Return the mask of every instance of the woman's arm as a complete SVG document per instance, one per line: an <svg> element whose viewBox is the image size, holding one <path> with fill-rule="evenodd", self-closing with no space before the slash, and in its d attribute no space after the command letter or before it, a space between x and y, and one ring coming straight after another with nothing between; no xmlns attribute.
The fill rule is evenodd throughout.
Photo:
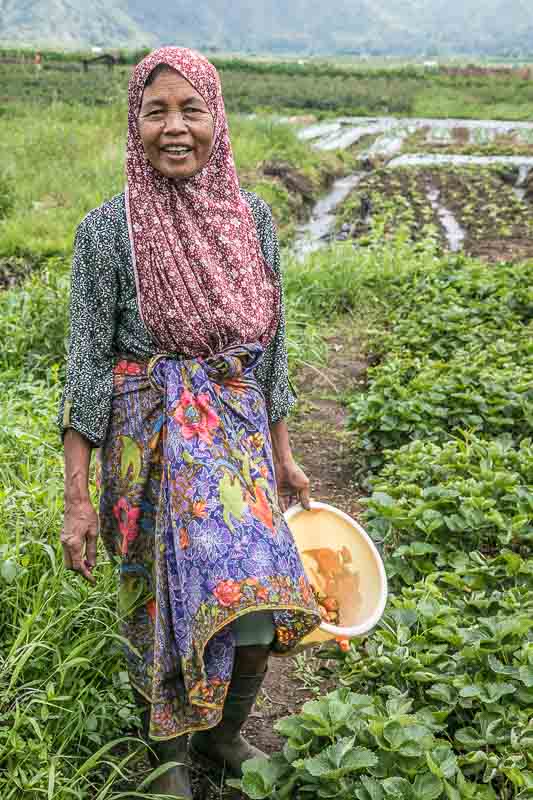
<svg viewBox="0 0 533 800"><path fill-rule="evenodd" d="M101 445L105 438L111 410L113 383L113 347L118 286L113 256L114 252L112 234L106 217L97 210L87 216L77 230L72 267L70 305L70 332L66 382L60 407L58 422L63 434L65 465L65 518L61 538L66 568L80 573L87 581L94 582L92 572L95 566L98 529L98 519L89 497L89 470L92 448Z"/></svg>
<svg viewBox="0 0 533 800"><path fill-rule="evenodd" d="M64 500L65 505L64 526L60 537L63 548L65 568L78 572L91 583L96 582L92 572L96 564L96 558L98 531L98 519L89 495L89 471L92 449L92 444L73 428L65 431L64 442L64 469L65 477Z"/></svg>
<svg viewBox="0 0 533 800"><path fill-rule="evenodd" d="M294 460L290 446L288 429L286 422L282 419L270 426L273 450L273 456L279 504L283 513L292 504L299 501L305 509L310 509L310 484L309 480L303 471Z"/></svg>

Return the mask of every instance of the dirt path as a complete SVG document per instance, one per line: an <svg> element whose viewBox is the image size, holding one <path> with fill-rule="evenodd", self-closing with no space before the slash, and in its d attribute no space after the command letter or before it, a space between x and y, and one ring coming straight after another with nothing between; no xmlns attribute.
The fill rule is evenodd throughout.
<svg viewBox="0 0 533 800"><path fill-rule="evenodd" d="M289 420L293 453L310 478L313 499L328 502L356 517L360 511L357 488L353 481L353 467L350 457L350 434L346 429L347 411L342 402L344 397L364 383L367 364L356 336L357 327L348 317L327 336L328 351L327 366L319 368L303 367L296 376L299 399L297 410ZM256 746L269 753L279 750L282 742L273 730L274 723L280 718L297 712L303 703L313 696L313 692L303 686L295 671L297 664L295 658L271 658L269 671L255 709L246 725L245 734ZM240 793L216 787L206 777L195 781L195 800L227 800L243 797ZM312 676L318 665L311 650L305 654L305 668ZM328 690L328 686L322 683L322 690Z"/></svg>

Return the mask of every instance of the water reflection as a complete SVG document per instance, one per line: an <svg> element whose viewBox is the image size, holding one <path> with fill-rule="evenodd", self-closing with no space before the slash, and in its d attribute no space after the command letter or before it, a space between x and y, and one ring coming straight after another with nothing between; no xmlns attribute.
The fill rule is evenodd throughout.
<svg viewBox="0 0 533 800"><path fill-rule="evenodd" d="M302 260L309 254L322 246L329 235L333 233L335 225L335 211L337 207L357 185L365 173L360 172L336 180L328 193L318 201L313 210L310 220L298 229L293 248L298 259Z"/></svg>
<svg viewBox="0 0 533 800"><path fill-rule="evenodd" d="M514 144L533 144L533 122L521 122L494 120L482 120L374 117L341 117L303 127L298 133L299 139L308 141L318 150L347 149L368 135L376 136L375 141L358 155L362 162L370 163L377 157L386 161L385 168L414 167L463 166L477 165L487 167L494 165L510 166L515 173L513 190L520 201L524 201L529 174L533 169L533 156L492 156L420 153L401 154L405 139L419 130L425 130L425 144L487 144L502 136L509 137ZM335 209L368 172L357 172L336 181L329 193L317 202L310 220L298 230L294 248L298 258L302 259L308 254L316 250L332 237L335 225ZM441 204L438 190L429 185L427 192L428 200L438 215L451 250L460 250L466 234L451 211Z"/></svg>
<svg viewBox="0 0 533 800"><path fill-rule="evenodd" d="M440 191L434 187L430 187L427 191L427 197L432 207L436 212L443 228L448 242L449 248L452 252L456 252L461 249L465 236L465 232L451 211L440 203Z"/></svg>

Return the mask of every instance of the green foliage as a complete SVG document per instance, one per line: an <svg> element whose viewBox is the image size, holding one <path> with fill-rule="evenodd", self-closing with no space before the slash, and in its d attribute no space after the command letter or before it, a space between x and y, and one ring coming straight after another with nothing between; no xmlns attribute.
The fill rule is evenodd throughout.
<svg viewBox="0 0 533 800"><path fill-rule="evenodd" d="M389 574L410 582L434 570L435 563L445 564L460 550L475 550L494 555L503 547L511 547L519 551L533 544L533 449L531 439L523 439L517 448L509 437L485 441L469 435L466 440L448 441L441 445L426 441L416 441L398 450L385 452L386 464L372 483L372 494L368 501L368 529L376 538L385 540L389 551L388 566Z"/></svg>
<svg viewBox="0 0 533 800"><path fill-rule="evenodd" d="M351 424L358 429L360 447L367 452L370 464L375 467L382 463L381 449L399 447L413 440L422 439L443 442L451 435L470 429L488 437L508 433L518 439L530 433L533 416L533 349L531 343L531 264L504 266L496 274L454 259L426 276L416 275L406 283L398 282L396 298L391 316L392 328L381 343L393 356L371 372L371 388L351 404Z"/></svg>
<svg viewBox="0 0 533 800"><path fill-rule="evenodd" d="M0 626L3 635L0 662L0 795L6 798L52 797L57 800L105 797L97 792L116 783L135 751L132 741L126 755L121 737L136 719L119 653L120 645L116 632L116 580L112 566L101 557L98 588L90 588L64 573L58 535L61 524L62 488L62 460L55 420L60 393L55 369L45 381L35 378L24 366L28 356L22 347L19 365L2 372L2 401L0 405ZM51 318L55 312L52 305L45 310ZM33 324L37 330L40 318L34 318Z"/></svg>
<svg viewBox="0 0 533 800"><path fill-rule="evenodd" d="M63 362L66 350L68 290L69 286L69 264L65 260L49 259L41 270L20 287L15 288L0 294L0 334L3 344L0 360L0 384L20 374L31 375L33 379L45 379L51 368Z"/></svg>
<svg viewBox="0 0 533 800"><path fill-rule="evenodd" d="M412 356L428 356L439 359L449 359L458 349L476 353L493 344L518 340L527 332L526 328L533 316L533 263L501 264L494 269L476 261L467 261L461 257L451 257L426 275L415 274L406 279L401 277L391 298L390 318L393 326L381 346L392 354L405 353Z"/></svg>
<svg viewBox="0 0 533 800"><path fill-rule="evenodd" d="M13 207L14 203L14 188L11 181L0 173L0 221L9 214Z"/></svg>
<svg viewBox="0 0 533 800"><path fill-rule="evenodd" d="M531 362L531 345L523 341L513 344L489 346L483 353L473 356L467 351L458 352L455 357L447 361L437 361L433 359L394 358L369 373L375 378L369 391L351 404L351 424L360 431L359 445L369 453L370 464L375 466L380 463L380 451L384 448L399 447L414 439L444 441L452 435L469 429L490 437L509 432L519 438L530 433L533 416L533 398L531 390L533 379L533 363L521 364L522 359Z"/></svg>
<svg viewBox="0 0 533 800"><path fill-rule="evenodd" d="M353 647L341 661L339 677L343 683L366 692L400 694L418 716L436 723L442 736L453 745L458 766L468 780L477 782L473 797L529 797L528 790L533 787L533 772L531 763L533 695L533 560L504 549L499 556L488 559L477 553L466 555L457 547L446 568L441 561L429 572L429 561L436 556L427 548L427 576L393 596L382 625L360 649ZM410 546L413 554L422 549L416 541ZM458 797L472 796L459 787ZM338 653L326 651L323 655L338 657ZM410 563L410 553L403 552Z"/></svg>
<svg viewBox="0 0 533 800"><path fill-rule="evenodd" d="M504 241L509 241L510 253L519 241L528 253L533 234L533 224L528 202L518 199L513 186L519 176L499 166L486 167L448 164L423 167L407 166L390 169L385 166L374 170L364 176L341 206L337 218L337 228L349 224L353 236L359 244L364 245L377 226L381 226L385 237L394 237L399 229L404 228L412 242L437 241L442 252L449 247L437 210L433 208L428 197L428 189L437 190L439 205L451 211L465 235L468 253L494 252L499 261ZM491 148L482 142L469 145L476 155L489 156ZM506 155L518 155L517 146L507 140L505 147L500 145ZM366 218L361 213L362 204L371 202L372 214ZM453 153L460 153L461 149L455 141L448 149ZM402 154L413 149L406 140L402 147ZM436 146L434 142L425 145L434 154ZM529 156L532 145L522 145ZM425 148L416 146L416 153Z"/></svg>
<svg viewBox="0 0 533 800"><path fill-rule="evenodd" d="M528 120L533 99L533 83L511 73L502 77L487 74L474 76L448 75L437 70L425 70L417 66L384 67L309 60L304 63L220 58L214 59L220 73L227 111L234 112L269 110L275 114L307 112L317 113L321 116L393 114L406 116ZM85 104L89 106L111 104L121 97L125 98L129 69L118 65L111 73L105 66L93 67L86 73L81 70L81 53L63 54L45 52L45 70L37 74L31 61L32 55L25 52L27 63L0 65L0 83L6 88L0 101L0 115L4 109L11 117L17 99L42 105L59 101L72 105ZM120 63L135 64L142 54L122 53ZM6 56L21 58L21 52Z"/></svg>
<svg viewBox="0 0 533 800"><path fill-rule="evenodd" d="M6 176L12 189L9 199L10 215L0 223L0 256L30 255L38 257L70 253L76 227L88 211L124 189L123 170L127 115L122 96L110 106L85 107L79 103L74 107L63 102L54 103L36 114L34 106L20 101L10 106L18 113L10 115L10 124L0 126L0 161L6 164ZM287 191L281 184L261 175L261 163L275 157L286 161L295 169L305 174L318 193L325 174L335 171L341 163L332 152L317 158L306 144L300 142L291 126L231 116L230 123L235 160L245 188L257 189L264 193L282 227L292 228L293 215ZM39 159L39 170L35 170L35 159ZM112 98L112 86L105 89Z"/></svg>
<svg viewBox="0 0 533 800"><path fill-rule="evenodd" d="M446 797L469 798L493 798L493 794L471 784L465 777L450 743L442 734L444 726L437 713L414 711L412 700L394 686L386 684L373 696L344 689L337 690L319 699L305 703L300 713L279 721L274 728L287 740L282 752L270 759L254 759L246 763L242 781L229 781L231 785L239 787L251 798L283 798L328 797L364 800L427 800Z"/></svg>
<svg viewBox="0 0 533 800"><path fill-rule="evenodd" d="M382 362L369 371L369 388L351 402L355 452L373 466L366 515L367 528L384 546L392 597L378 630L344 654L335 644L318 653L325 661L320 673L346 688L305 705L300 714L278 722L278 730L286 740L282 752L267 761L249 761L241 786L248 797L335 797L385 800L389 797L506 800L533 797L533 489L531 314L532 264L508 264L492 268L460 258L435 259L429 244L421 271L417 264L418 252L399 233L394 244L403 243L401 268L381 271L373 238L363 251L335 250L323 291L313 293L317 313L329 311L327 288L339 282L350 286L346 308L372 303L388 319L373 331L372 346L382 351ZM289 274L289 282L301 280L301 292L321 262L318 256L299 277ZM348 753L357 761L362 748L365 767L352 766ZM346 256L345 273L340 260L339 252Z"/></svg>

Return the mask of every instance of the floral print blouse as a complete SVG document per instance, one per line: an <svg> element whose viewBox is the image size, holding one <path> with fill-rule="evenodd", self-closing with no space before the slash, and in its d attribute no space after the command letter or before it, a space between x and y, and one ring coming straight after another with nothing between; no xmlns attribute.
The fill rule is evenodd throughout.
<svg viewBox="0 0 533 800"><path fill-rule="evenodd" d="M134 271L126 217L124 194L122 193L90 212L77 229L72 267L70 309L70 335L66 382L59 410L58 423L61 430L73 427L96 447L101 446L105 440L110 418L113 387L113 366L124 356L144 362L160 352L139 315ZM282 299L280 319L276 335L267 347L254 373L265 397L269 421L272 425L286 416L295 403L295 394L288 376L284 304ZM253 213L262 250L267 262L281 281L279 246L270 208L262 199L252 193L241 190Z"/></svg>

